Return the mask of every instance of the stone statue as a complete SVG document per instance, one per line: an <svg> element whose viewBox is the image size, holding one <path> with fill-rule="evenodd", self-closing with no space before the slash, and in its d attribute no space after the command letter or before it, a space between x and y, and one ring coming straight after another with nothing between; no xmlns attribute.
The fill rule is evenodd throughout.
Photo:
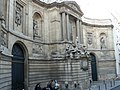
<svg viewBox="0 0 120 90"><path fill-rule="evenodd" d="M77 50L78 48L79 50L81 46L79 41L77 36L76 38L76 42L75 42Z"/></svg>
<svg viewBox="0 0 120 90"><path fill-rule="evenodd" d="M38 22L34 20L33 21L33 34L34 36L38 35Z"/></svg>
<svg viewBox="0 0 120 90"><path fill-rule="evenodd" d="M92 39L93 38L89 37L87 39L89 45L93 44L92 43Z"/></svg>
<svg viewBox="0 0 120 90"><path fill-rule="evenodd" d="M76 40L75 43L77 47L79 43L78 37L76 37Z"/></svg>
<svg viewBox="0 0 120 90"><path fill-rule="evenodd" d="M103 37L101 37L100 41L101 49L106 48L105 42L105 38Z"/></svg>

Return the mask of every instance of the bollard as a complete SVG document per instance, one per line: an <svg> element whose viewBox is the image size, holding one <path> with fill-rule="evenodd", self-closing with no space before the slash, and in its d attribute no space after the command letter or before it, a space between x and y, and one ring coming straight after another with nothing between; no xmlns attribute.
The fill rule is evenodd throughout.
<svg viewBox="0 0 120 90"><path fill-rule="evenodd" d="M98 87L99 89L100 90L100 84Z"/></svg>
<svg viewBox="0 0 120 90"><path fill-rule="evenodd" d="M103 80L104 85L105 84L105 80Z"/></svg>
<svg viewBox="0 0 120 90"><path fill-rule="evenodd" d="M105 82L105 90L107 90L107 84Z"/></svg>
<svg viewBox="0 0 120 90"><path fill-rule="evenodd" d="M105 80L103 80L103 82L105 86L105 90L107 90L107 86Z"/></svg>
<svg viewBox="0 0 120 90"><path fill-rule="evenodd" d="M112 88L112 81L110 81L110 84Z"/></svg>
<svg viewBox="0 0 120 90"><path fill-rule="evenodd" d="M115 87L115 80L113 78L113 83Z"/></svg>

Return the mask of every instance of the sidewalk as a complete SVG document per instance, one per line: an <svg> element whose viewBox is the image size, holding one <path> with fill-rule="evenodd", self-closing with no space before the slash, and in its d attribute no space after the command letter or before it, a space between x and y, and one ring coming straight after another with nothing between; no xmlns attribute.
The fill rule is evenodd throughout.
<svg viewBox="0 0 120 90"><path fill-rule="evenodd" d="M111 90L109 89L118 85L120 85L120 80L106 80L104 81L94 81L91 85L91 87L87 90ZM120 90L120 89L119 88L119 90Z"/></svg>

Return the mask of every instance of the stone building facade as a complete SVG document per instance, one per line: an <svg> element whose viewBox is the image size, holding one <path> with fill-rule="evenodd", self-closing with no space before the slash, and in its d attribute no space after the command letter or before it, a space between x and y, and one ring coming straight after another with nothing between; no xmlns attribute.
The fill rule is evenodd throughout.
<svg viewBox="0 0 120 90"><path fill-rule="evenodd" d="M40 82L42 87L46 86L46 83L51 80L54 79L58 80L61 85L63 89L65 81L69 83L69 88L71 88L75 81L81 85L83 89L87 88L89 85L89 80L98 81L96 80L110 79L116 77L115 61L114 54L113 41L112 26L110 20L96 20L85 18L82 19L83 13L77 3L73 1L55 2L48 4L39 0L1 0L0 5L0 90L6 90L11 89L13 90L25 88L25 90L34 90L35 85ZM87 50L89 57L82 55Z"/></svg>
<svg viewBox="0 0 120 90"><path fill-rule="evenodd" d="M87 47L89 52L95 56L96 60L97 69L98 77L99 80L103 80L105 79L112 78L116 75L115 64L114 48L113 35L113 30L112 30L113 28L111 24L111 20L107 19L100 19L102 20L96 19L84 18L82 19L83 23L82 25L83 29L83 37L84 43Z"/></svg>

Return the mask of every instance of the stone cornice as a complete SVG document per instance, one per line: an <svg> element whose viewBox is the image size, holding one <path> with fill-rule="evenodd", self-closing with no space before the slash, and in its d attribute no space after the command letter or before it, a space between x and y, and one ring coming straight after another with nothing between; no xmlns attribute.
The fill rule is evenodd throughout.
<svg viewBox="0 0 120 90"><path fill-rule="evenodd" d="M82 17L82 24L87 26L98 27L112 27L113 29L113 27L112 23L110 19L96 19L84 17Z"/></svg>
<svg viewBox="0 0 120 90"><path fill-rule="evenodd" d="M71 2L71 1L65 1L65 2L58 3L58 2L53 2L53 3L47 4L48 3L42 2L40 0L32 0L35 3L48 9L53 7L58 7L58 8L65 7L73 11L76 13L80 15L83 16L83 13L80 8L79 5L77 5L77 3L74 1ZM70 5L71 3L74 2L73 4L77 7L78 10L76 10L71 7L68 5L68 2ZM78 11L79 10L79 11Z"/></svg>
<svg viewBox="0 0 120 90"><path fill-rule="evenodd" d="M93 52L98 51L96 52L101 51L101 52L104 51L102 52L107 51L116 51L113 49L102 49L104 50L98 49L88 49L86 50L90 52L95 51Z"/></svg>
<svg viewBox="0 0 120 90"><path fill-rule="evenodd" d="M112 23L111 25L100 25L87 23L83 21L82 20L82 24L87 26L98 27L109 27L113 28L113 27Z"/></svg>
<svg viewBox="0 0 120 90"><path fill-rule="evenodd" d="M78 12L78 11L72 8L63 2L63 6L62 4L61 7L65 7L69 9L78 14L81 16L83 16L83 12L81 11Z"/></svg>
<svg viewBox="0 0 120 90"><path fill-rule="evenodd" d="M84 14L80 8L80 6L74 1L64 1L64 3L66 6L67 7L72 10L76 12L76 13L80 13L82 17L83 15ZM73 7L73 8L67 4L75 5ZM77 9L76 11L74 8L74 7Z"/></svg>
<svg viewBox="0 0 120 90"><path fill-rule="evenodd" d="M68 41L60 41L48 42L38 41L34 40L30 37L22 34L18 34L18 33L12 30L6 32L8 32L8 33L13 35L21 39L22 39L32 42L41 44L48 45L61 44L66 44L64 43L69 44L71 43Z"/></svg>

